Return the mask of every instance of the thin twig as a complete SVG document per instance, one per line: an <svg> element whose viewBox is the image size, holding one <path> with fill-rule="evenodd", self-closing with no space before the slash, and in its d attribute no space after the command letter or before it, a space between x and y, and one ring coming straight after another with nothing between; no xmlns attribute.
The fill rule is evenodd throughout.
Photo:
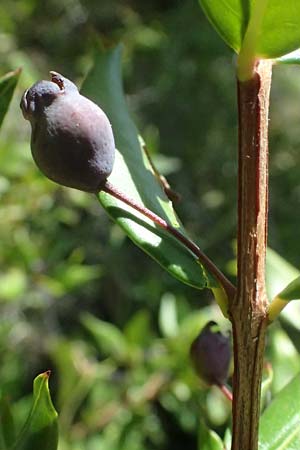
<svg viewBox="0 0 300 450"><path fill-rule="evenodd" d="M236 288L210 259L207 255L203 253L199 247L192 241L171 225L159 216L147 208L127 196L117 188L107 181L102 190L128 205L142 214L166 231L171 234L187 248L192 252L208 271L215 276L215 277L223 287L229 299L231 299L235 296Z"/></svg>

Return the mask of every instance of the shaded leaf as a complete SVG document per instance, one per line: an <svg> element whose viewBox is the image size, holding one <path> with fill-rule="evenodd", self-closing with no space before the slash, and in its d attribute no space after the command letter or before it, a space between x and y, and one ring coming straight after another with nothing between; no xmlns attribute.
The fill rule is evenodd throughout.
<svg viewBox="0 0 300 450"><path fill-rule="evenodd" d="M52 403L48 386L48 381L50 372L45 372L35 378L33 388L33 404L27 420L12 450L56 450L58 443L58 431L57 414Z"/></svg>
<svg viewBox="0 0 300 450"><path fill-rule="evenodd" d="M128 347L126 339L122 332L114 325L96 318L90 314L87 313L82 315L81 321L85 327L92 335L99 350L107 356L111 356L115 357L119 361L125 361L128 357Z"/></svg>
<svg viewBox="0 0 300 450"><path fill-rule="evenodd" d="M259 449L262 450L298 450L300 447L300 377L299 373L286 387L279 392L270 405L265 411L261 417L259 437Z"/></svg>
<svg viewBox="0 0 300 450"><path fill-rule="evenodd" d="M0 404L0 448L3 448L3 450L9 449L12 446L16 439L14 421L9 403L6 398L2 398Z"/></svg>
<svg viewBox="0 0 300 450"><path fill-rule="evenodd" d="M270 58L274 58L282 56L299 48L300 38L300 2L297 0L274 0L266 2L265 8L255 44L254 54L260 57ZM241 49L246 30L249 24L256 3L262 0L223 0L216 2L209 0L200 0L200 3L209 20L227 44L239 53Z"/></svg>
<svg viewBox="0 0 300 450"><path fill-rule="evenodd" d="M96 56L94 65L82 87L82 93L89 97L103 108L110 119L114 133L117 150L114 169L109 181L119 189L138 202L155 212L184 234L185 232L174 211L171 203L165 194L152 169L148 159L143 150L143 145L138 137L138 132L129 115L123 92L121 76L121 47L119 46L108 51L99 53ZM192 253L171 235L156 227L151 220L146 218L121 202L102 192L98 195L100 202L110 215L122 228L133 241L167 270L172 275L183 282L197 288L202 288L216 284L213 278L209 277Z"/></svg>
<svg viewBox="0 0 300 450"><path fill-rule="evenodd" d="M148 310L140 310L132 316L125 326L124 330L124 334L128 343L140 346L143 346L150 343L152 338L151 327L151 319L150 314Z"/></svg>
<svg viewBox="0 0 300 450"><path fill-rule="evenodd" d="M0 127L2 123L9 106L11 100L22 69L17 69L16 71L10 72L0 78Z"/></svg>

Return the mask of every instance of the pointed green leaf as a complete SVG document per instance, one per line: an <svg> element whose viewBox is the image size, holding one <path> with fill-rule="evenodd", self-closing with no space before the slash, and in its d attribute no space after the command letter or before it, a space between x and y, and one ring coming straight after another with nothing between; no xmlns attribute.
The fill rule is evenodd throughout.
<svg viewBox="0 0 300 450"><path fill-rule="evenodd" d="M114 133L117 151L114 169L109 181L119 189L135 200L153 211L185 234L185 232L178 219L169 200L166 196L152 169L143 149L143 145L128 111L124 96L121 77L121 47L119 46L108 51L96 54L94 67L90 72L82 87L82 93L100 105L107 114L111 122ZM105 193L99 193L99 200L109 214L122 228L133 241L137 245L164 267L167 271L182 282L201 289L216 284L212 277L208 278L207 274L191 252L187 249L172 236L157 227L149 220L129 207Z"/></svg>
<svg viewBox="0 0 300 450"><path fill-rule="evenodd" d="M45 372L35 378L33 388L33 404L27 420L12 450L56 450L58 443L58 431L57 414L52 403L48 386L48 380L51 372Z"/></svg>
<svg viewBox="0 0 300 450"><path fill-rule="evenodd" d="M266 274L267 292L270 299L274 297L288 285L294 279L300 275L300 271L293 266L273 250L268 247L266 258Z"/></svg>
<svg viewBox="0 0 300 450"><path fill-rule="evenodd" d="M4 450L9 449L16 440L15 431L14 421L9 403L6 398L2 398L0 404L0 448Z"/></svg>
<svg viewBox="0 0 300 450"><path fill-rule="evenodd" d="M286 286L272 301L269 306L268 315L270 321L273 321L287 305L291 300L296 300L300 299L300 276Z"/></svg>
<svg viewBox="0 0 300 450"><path fill-rule="evenodd" d="M287 301L300 299L300 276L294 280L284 289L276 296L280 298L281 299Z"/></svg>
<svg viewBox="0 0 300 450"><path fill-rule="evenodd" d="M198 450L223 450L224 448L222 441L218 435L214 431L209 429L204 423L201 419L199 423L198 434Z"/></svg>
<svg viewBox="0 0 300 450"><path fill-rule="evenodd" d="M300 4L299 0L274 0L267 1L264 9L255 40L254 54L260 57L270 58L274 58L282 56L299 48L300 44ZM221 0L217 2L210 0L200 0L200 3L209 20L227 44L239 53L241 49L246 30L249 24L256 2L257 4L263 0Z"/></svg>
<svg viewBox="0 0 300 450"><path fill-rule="evenodd" d="M299 373L289 384L282 389L262 415L260 424L259 441L259 450L298 450L300 447L300 377Z"/></svg>
<svg viewBox="0 0 300 450"><path fill-rule="evenodd" d="M282 310L281 317L287 322L298 329L300 318L300 310L297 303L292 303L288 305L288 308L284 309L289 300L284 300L280 298L280 292L286 288L292 281L299 277L300 271L293 266L273 250L269 248L267 249L266 268L266 279L267 291L269 299L273 299L269 306L269 310L268 314L271 321L275 319Z"/></svg>
<svg viewBox="0 0 300 450"><path fill-rule="evenodd" d="M249 0L221 0L217 2L209 0L198 0L208 19L226 43L238 53L239 53L248 22L250 13Z"/></svg>
<svg viewBox="0 0 300 450"><path fill-rule="evenodd" d="M10 72L0 78L0 127L2 123L9 106L15 88L19 78L21 71L20 69L15 70L17 71Z"/></svg>

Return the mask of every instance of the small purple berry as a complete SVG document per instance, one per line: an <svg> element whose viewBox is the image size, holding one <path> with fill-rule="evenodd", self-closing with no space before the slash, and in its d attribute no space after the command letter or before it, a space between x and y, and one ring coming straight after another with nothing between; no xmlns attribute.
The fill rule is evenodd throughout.
<svg viewBox="0 0 300 450"><path fill-rule="evenodd" d="M213 384L222 385L227 381L231 357L231 350L230 339L218 330L218 325L211 320L202 330L193 342L190 349L190 355L195 369L199 377L208 384Z"/></svg>
<svg viewBox="0 0 300 450"><path fill-rule="evenodd" d="M93 193L99 192L104 185L113 168L115 153L115 144L111 125L105 113L94 103L80 94L74 83L55 72L50 72L52 77L51 81L42 80L36 83L24 93L20 105L25 119L29 120L32 128L31 147L33 158L40 170L50 179L62 185Z"/></svg>

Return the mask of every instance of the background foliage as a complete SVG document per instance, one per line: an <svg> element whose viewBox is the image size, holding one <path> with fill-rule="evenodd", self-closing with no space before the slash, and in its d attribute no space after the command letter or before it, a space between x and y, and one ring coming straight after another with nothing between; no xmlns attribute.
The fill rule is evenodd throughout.
<svg viewBox="0 0 300 450"><path fill-rule="evenodd" d="M207 320L222 320L209 292L200 292L178 283L126 239L121 231L111 223L93 196L57 186L44 178L33 165L30 154L28 125L22 118L18 104L22 91L38 79L47 77L50 69L56 70L80 84L91 66L95 49L98 45L109 46L121 40L124 44L123 74L128 105L156 164L182 198L176 207L186 227L201 246L230 276L234 276L234 253L236 225L236 150L237 134L233 56L208 24L196 1L163 0L136 1L106 0L22 1L2 0L0 7L0 47L1 75L22 65L23 72L9 112L5 119L0 135L0 391L14 402L14 414L20 427L29 409L33 377L49 368L53 370L50 382L54 403L60 415L60 450L160 449L201 448L200 418L223 435L228 424L230 407L217 391L201 385L193 373L188 360L189 344ZM298 131L299 115L300 69L285 67L275 70L271 103L270 169L270 246L299 268L300 178L300 135ZM279 391L300 369L299 332L295 324L287 321L271 326L267 354L275 370L271 392ZM299 313L298 306L293 304L293 314Z"/></svg>

